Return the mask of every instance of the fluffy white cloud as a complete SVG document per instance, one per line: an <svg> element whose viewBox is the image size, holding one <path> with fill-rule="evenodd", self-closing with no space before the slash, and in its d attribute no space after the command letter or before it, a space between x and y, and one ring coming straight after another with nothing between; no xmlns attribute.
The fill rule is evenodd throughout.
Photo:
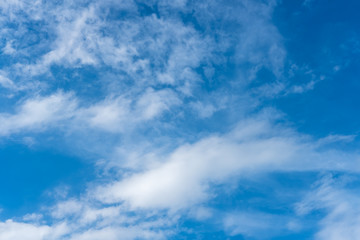
<svg viewBox="0 0 360 240"><path fill-rule="evenodd" d="M284 171L303 171L323 169L338 170L360 170L356 167L359 157L355 155L342 159L344 154L336 151L322 152L315 147L315 142L288 129L276 125L263 119L254 118L239 124L237 128L228 134L207 137L192 144L186 144L178 148L168 155L158 157L161 161L140 172L104 187L99 187L96 193L96 197L105 203L128 202L132 208L162 208L175 210L188 207L206 200L211 196L211 184L218 184L225 183L230 178L234 176L248 175L255 172Z"/></svg>
<svg viewBox="0 0 360 240"><path fill-rule="evenodd" d="M14 114L4 113L0 113L0 120L1 124L0 129L0 135L8 135L12 133L16 133L25 130L40 130L46 127L50 124L53 124L62 120L71 118L72 117L77 106L77 102L76 101L71 94L66 94L59 92L52 95L45 97L36 97L32 99L28 99L19 106Z"/></svg>
<svg viewBox="0 0 360 240"><path fill-rule="evenodd" d="M16 222L12 220L8 220L4 222L0 222L0 238L6 240L46 240L44 239L54 240L59 239L62 235L66 234L68 230L65 224L58 225L52 227L44 225L38 225L26 223Z"/></svg>
<svg viewBox="0 0 360 240"><path fill-rule="evenodd" d="M138 123L156 118L172 108L180 104L181 102L176 93L169 89L155 90L149 88L143 93L131 99L121 96L114 98L104 100L89 106L80 106L77 99L73 94L60 92L47 96L42 97L38 96L26 100L19 105L15 113L0 113L0 119L1 123L0 130L0 135L7 135L24 131L41 131L50 126L56 127L65 125L68 131L85 128L92 129L98 129L113 132L122 132L130 127L134 126ZM72 124L79 124L73 128Z"/></svg>
<svg viewBox="0 0 360 240"><path fill-rule="evenodd" d="M240 123L233 130L226 134L206 137L194 143L184 145L165 155L149 154L155 160L145 168L133 168L137 173L127 175L121 180L113 180L108 184L100 183L88 189L83 197L58 202L48 211L55 224L50 226L17 222L10 220L1 224L27 229L40 239L52 239L48 236L58 236L54 239L95 239L103 237L116 240L120 235L125 239L164 239L174 233L169 228L178 222L178 213L197 208L198 204L203 204L213 196L211 185L226 184L229 179L235 180L239 176L251 177L252 173L280 171L303 171L323 169L356 171L358 156L354 155L343 160L344 153L338 152L324 152L316 148L326 143L319 144L314 140L269 120L266 114ZM305 214L313 209L322 208L330 209L330 213L321 223L322 229L316 236L320 239L337 239L343 228L347 229L350 240L357 232L357 214L349 210L357 200L351 194L342 199L343 192L334 191L327 186L322 186L315 194L311 193L297 208L299 213ZM273 235L280 231L291 231L295 228L289 220L275 215L258 213L254 214L238 212L223 217L223 227L229 235L241 234L253 237L262 237L256 232L260 229L272 229ZM3 236L21 237L21 232L12 233L11 228L4 227ZM273 229L271 225L262 224L262 222L277 221L282 222L283 228ZM199 210L199 219L210 215ZM331 164L330 155L337 164Z"/></svg>
<svg viewBox="0 0 360 240"><path fill-rule="evenodd" d="M132 207L159 208L172 208L176 209L186 207L204 200L208 197L209 183L223 183L230 177L245 171L259 170L267 168L268 170L294 158L301 148L294 139L278 136L258 136L259 132L266 131L263 124L255 121L248 125L240 127L227 135L221 136L212 136L201 140L193 144L188 144L178 148L167 157L166 161L142 173L137 174L118 182L113 183L106 187L100 188L97 194L99 199L105 202L112 203L124 200L129 202ZM251 128L250 132L246 132Z"/></svg>

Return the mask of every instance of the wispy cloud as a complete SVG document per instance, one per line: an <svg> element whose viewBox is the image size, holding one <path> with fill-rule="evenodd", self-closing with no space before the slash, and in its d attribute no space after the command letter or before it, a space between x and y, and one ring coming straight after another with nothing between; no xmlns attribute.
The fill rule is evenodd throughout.
<svg viewBox="0 0 360 240"><path fill-rule="evenodd" d="M300 214L311 214L312 211L320 210L324 210L324 216L318 226L319 229L314 239L324 240L322 239L330 239L332 240L345 238L348 239L359 239L359 230L360 222L358 205L360 200L356 193L356 189L347 188L347 185L352 183L356 179L352 179L345 176L336 177L329 175L322 178L317 184L313 191L309 192L307 196L297 205L297 209Z"/></svg>

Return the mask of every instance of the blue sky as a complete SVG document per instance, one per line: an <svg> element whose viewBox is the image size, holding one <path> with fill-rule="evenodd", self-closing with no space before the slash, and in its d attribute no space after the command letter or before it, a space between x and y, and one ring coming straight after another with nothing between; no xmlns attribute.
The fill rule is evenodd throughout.
<svg viewBox="0 0 360 240"><path fill-rule="evenodd" d="M360 116L358 112L360 48L358 1L316 0L234 0L218 1L164 0L42 1L4 0L0 5L0 240L25 240L222 239L312 239L319 240L360 239L360 161L359 144Z"/></svg>

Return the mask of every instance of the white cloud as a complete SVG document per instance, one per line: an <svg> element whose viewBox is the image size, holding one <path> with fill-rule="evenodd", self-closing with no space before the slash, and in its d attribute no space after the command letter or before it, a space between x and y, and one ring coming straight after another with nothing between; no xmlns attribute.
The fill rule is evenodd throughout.
<svg viewBox="0 0 360 240"><path fill-rule="evenodd" d="M209 39L202 37L193 27L184 25L179 19L173 18L167 19L151 16L140 18L136 12L136 6L132 3L112 3L110 1L94 2L84 7L75 6L71 3L56 6L45 4L41 7L49 10L41 16L45 19L52 19L43 28L54 34L56 38L45 45L48 51L37 57L35 62L14 64L9 70L28 76L35 76L49 73L49 68L54 65L62 66L68 68L80 68L84 66L91 66L95 68L103 66L111 66L116 71L120 70L125 78L135 81L135 85L140 82L145 87L161 84L171 84L179 87L182 92L189 94L192 90L193 82L199 82L198 77L195 73L194 68L198 67L212 48ZM133 14L128 18L120 22L104 17L107 12L108 4L115 8ZM34 47L45 48L40 43Z"/></svg>
<svg viewBox="0 0 360 240"><path fill-rule="evenodd" d="M13 81L12 81L8 78L6 76L2 75L1 71L0 73L0 85L5 88L12 89L16 89L16 86Z"/></svg>
<svg viewBox="0 0 360 240"><path fill-rule="evenodd" d="M78 228L76 221L69 225L66 222L51 226L31 224L32 223L26 223L16 222L12 220L8 220L4 222L0 222L0 238L4 240L58 240L62 239L67 240L88 240L92 239L96 240L101 239L118 240L119 238L124 239L162 239L166 239L164 233L152 231L151 229L145 229L140 226L131 226L125 227L116 226L89 228L85 231Z"/></svg>
<svg viewBox="0 0 360 240"><path fill-rule="evenodd" d="M356 135L342 135L334 134L336 135L331 134L327 136L318 140L318 144L321 145L331 144L331 143L348 142L346 143L354 141L354 139L358 136Z"/></svg>
<svg viewBox="0 0 360 240"><path fill-rule="evenodd" d="M316 188L307 195L297 206L298 213L303 215L308 214L315 210L325 210L325 215L318 225L319 229L314 239L323 240L329 240L348 239L355 240L360 239L360 209L359 207L360 199L355 190L347 189L346 185L349 181L351 184L351 179L344 178L340 177L336 178L329 175L320 180L317 184Z"/></svg>
<svg viewBox="0 0 360 240"><path fill-rule="evenodd" d="M0 222L0 239L5 240L55 240L67 233L68 229L64 224L51 227L44 225L37 225L25 223L15 222L11 220L8 220L4 222Z"/></svg>
<svg viewBox="0 0 360 240"><path fill-rule="evenodd" d="M232 176L250 175L256 172L285 171L332 170L359 170L357 166L359 155L346 155L342 152L317 150L314 142L305 136L300 135L290 129L277 126L267 120L254 118L239 124L237 128L228 134L206 137L192 144L185 144L166 156L157 157L160 162L145 170L105 186L100 187L95 194L98 199L106 203L128 202L132 208L150 208L171 209L175 210L188 207L207 200L211 197L211 184L225 183Z"/></svg>
<svg viewBox="0 0 360 240"><path fill-rule="evenodd" d="M176 93L169 89L164 89L156 91L150 88L151 89L147 89L145 93L141 95L139 99L136 104L136 109L140 114L141 118L146 119L151 119L157 116L161 113L166 110L170 110L171 107L178 105L182 102L181 101L176 94Z"/></svg>
<svg viewBox="0 0 360 240"><path fill-rule="evenodd" d="M267 136L265 137L257 136L258 126L263 127L254 119L253 123L238 129L228 135L207 137L195 143L182 146L177 149L167 157L167 161L159 166L142 173L136 174L119 182L116 182L104 188L101 188L97 194L98 198L105 202L113 203L124 200L130 203L132 207L159 208L172 208L176 209L185 207L202 201L208 198L209 183L220 183L225 181L230 177L245 171L259 170L273 167L295 158L301 147L297 144L295 139L278 136ZM247 139L240 132L252 127L255 129L246 135L251 137ZM261 129L267 131L269 129Z"/></svg>
<svg viewBox="0 0 360 240"><path fill-rule="evenodd" d="M41 220L43 217L43 215L41 214L31 213L33 214L27 214L23 216L22 220L27 221L37 222Z"/></svg>
<svg viewBox="0 0 360 240"><path fill-rule="evenodd" d="M207 104L200 102L196 102L191 105L198 114L200 118L207 118L212 116L215 112L219 110L219 107L216 107L212 104Z"/></svg>
<svg viewBox="0 0 360 240"><path fill-rule="evenodd" d="M165 111L169 111L181 103L181 101L176 94L176 93L168 89L156 90L149 88L139 95L134 95L129 98L122 96L111 99L107 99L103 101L86 108L79 109L77 121L82 122L87 122L92 127L99 128L111 132L120 132L129 131L139 123L150 120L162 115Z"/></svg>
<svg viewBox="0 0 360 240"><path fill-rule="evenodd" d="M51 224L47 225L38 221L43 217L38 214L27 214L22 218L27 223L10 220L0 223L0 238L5 240L9 239L16 240L61 240L102 239L154 239L166 239L166 236L173 234L167 229L174 224L174 218L170 216L169 217L162 215L157 217L156 213L138 213L135 215L122 205L112 206L103 206L96 203L92 203L90 198L83 198L61 201L54 205L53 207L42 211L47 217L51 217Z"/></svg>
<svg viewBox="0 0 360 240"><path fill-rule="evenodd" d="M81 212L82 208L83 208L83 204L76 200L69 200L71 199L68 200L63 202L59 202L52 211L51 214L54 218L62 218L77 214L77 213Z"/></svg>
<svg viewBox="0 0 360 240"><path fill-rule="evenodd" d="M91 127L98 127L98 128L110 131L122 131L129 120L131 115L130 108L131 100L119 97L115 99L108 99L87 108L86 108L79 112L79 122L88 121Z"/></svg>
<svg viewBox="0 0 360 240"><path fill-rule="evenodd" d="M166 155L153 154L148 156L155 158L153 163L145 168L138 168L140 172L125 175L122 180L113 180L108 184L99 183L88 189L86 195L77 199L70 199L58 202L55 206L49 209L51 218L55 223L51 226L21 223L10 221L15 227L28 229L41 239L52 239L44 236L53 236L56 226L60 225L65 226L62 231L58 230L57 234L64 234L64 239L87 239L103 237L114 239L121 234L126 239L164 239L173 233L168 229L178 221L177 214L183 210L191 210L191 215L199 220L211 217L212 213L207 209L198 208L199 204L206 203L213 195L212 184L226 184L229 179L235 180L237 175L251 177L252 173L262 172L283 171L303 171L323 169L339 170L356 170L356 155L344 160L342 152L322 152L310 146L316 142L308 137L300 135L292 130L268 120L265 115L239 123L236 128L227 134L209 136L191 144L185 144ZM261 238L259 231L269 229L274 235L279 231L293 231L299 228L292 222L274 215L239 213L228 215L224 220L224 228L229 235L235 235L242 234L248 236ZM331 208L338 205L328 193L333 193L325 189L325 193L316 194L321 200L315 205L309 200L298 207L298 212L305 214L315 208ZM324 231L318 232L319 239L326 239L329 235L327 228L327 220L323 220ZM283 227L274 229L267 222L280 221ZM343 164L329 164L328 156ZM14 234L9 230L3 230L3 234ZM350 208L345 204L345 210ZM333 218L337 221L339 216ZM356 228L351 226L351 231ZM166 209L171 211L161 211ZM325 205L321 201L325 201Z"/></svg>
<svg viewBox="0 0 360 240"><path fill-rule="evenodd" d="M1 123L0 130L0 135L6 136L14 133L18 133L24 131L42 131L50 127L67 126L67 131L75 131L83 129L97 129L110 132L122 132L133 128L137 123L151 120L179 105L181 101L174 91L168 89L156 90L149 88L143 93L137 96L132 96L132 99L121 96L114 98L109 98L89 106L80 106L78 99L73 94L69 93L58 92L48 96L30 98L21 103L13 114L7 113L0 113L0 119ZM74 122L76 125L72 126Z"/></svg>
<svg viewBox="0 0 360 240"><path fill-rule="evenodd" d="M3 49L2 48L3 53L10 55L16 52L16 51L12 46L12 42L10 41L8 41Z"/></svg>
<svg viewBox="0 0 360 240"><path fill-rule="evenodd" d="M269 68L276 76L280 76L282 71L286 54L282 44L281 37L276 28L271 22L271 16L274 4L266 4L253 1L246 1L233 5L226 4L220 7L216 2L190 4L185 1L174 2L170 3L166 1L160 3L161 6L176 5L176 11L188 11L192 8L197 10L194 16L204 28L212 26L213 16L207 14L213 13L225 22L213 25L217 30L212 33L201 34L190 24L185 24L175 15L166 14L173 8L159 8L163 16L150 16L140 17L137 12L136 5L132 2L120 2L105 1L88 3L79 5L67 1L60 5L38 2L33 6L29 6L22 1L17 1L21 9L27 13L27 17L38 15L40 19L46 22L37 30L52 34L44 43L31 44L31 49L37 49L35 61L20 61L7 69L10 73L20 76L33 77L40 74L49 74L51 66L55 65L67 68L80 68L87 65L96 68L104 66L110 66L115 70L120 72L120 78L130 79L135 82L135 87L146 88L161 85L170 85L189 97L193 95L193 91L202 81L197 69L204 64L209 65L214 63L220 66L226 61L221 54L232 48L236 48L239 65L249 62L255 65L251 70L239 69L239 81L248 81L251 76L263 67ZM110 6L115 9L129 13L129 17L120 21L116 21L110 18L106 18L107 10ZM17 43L19 36L29 34L24 30L15 35L5 34L9 42ZM235 24L236 32L230 34L221 26ZM20 24L29 20L23 17L15 20ZM27 51L24 47L20 52ZM186 9L179 7L187 5Z"/></svg>
<svg viewBox="0 0 360 240"><path fill-rule="evenodd" d="M54 94L47 97L35 97L35 98L26 100L22 105L20 105L14 114L4 113L0 114L0 120L1 124L0 129L0 135L8 135L13 133L17 133L24 130L40 130L47 127L50 124L66 119L71 118L73 115L77 105L76 101L71 94L66 94L59 92Z"/></svg>

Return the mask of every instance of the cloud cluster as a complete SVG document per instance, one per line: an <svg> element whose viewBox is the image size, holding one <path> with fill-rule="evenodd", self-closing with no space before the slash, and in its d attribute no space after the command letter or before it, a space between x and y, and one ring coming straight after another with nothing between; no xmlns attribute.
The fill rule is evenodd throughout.
<svg viewBox="0 0 360 240"><path fill-rule="evenodd" d="M172 90L168 89L155 90L149 87L143 94L131 99L121 96L106 99L88 106L81 106L78 99L71 93L58 92L51 95L42 97L38 96L25 100L18 106L14 113L4 113L0 114L0 120L2 124L0 128L0 136L5 136L16 133L31 131L44 131L51 127L65 126L67 129L76 128L71 126L79 124L83 127L84 123L87 129L98 129L109 132L122 132L130 127L145 121L148 121L161 115L164 111L168 111L173 107L179 105L181 101Z"/></svg>
<svg viewBox="0 0 360 240"><path fill-rule="evenodd" d="M165 156L151 155L156 158L153 164L146 169L126 176L119 180L111 180L106 184L97 184L89 188L86 194L79 198L60 201L52 207L48 208L44 213L52 219L53 225L42 225L38 218L29 218L31 223L16 222L11 220L2 223L3 229L0 233L5 237L10 236L14 239L21 239L23 231L14 231L10 229L18 228L34 232L35 239L93 239L104 237L108 239L132 239L136 238L147 239L162 239L173 234L171 230L178 218L188 210L207 202L214 197L211 186L226 184L231 180L250 177L260 172L287 171L311 171L320 169L358 171L358 156L349 156L348 160L343 160L344 153L323 151L317 148L315 142L307 137L302 136L290 129L266 120L261 116L241 123L232 131L224 135L206 137L195 143L182 145ZM323 221L324 229L318 233L319 239L325 239L331 234L335 240L341 228L333 228L333 224L338 225L338 221L347 226L357 214L350 214L348 202L354 197L343 198L343 194L333 190L326 185L321 185L315 194L311 193L297 208L298 214L304 214L316 208L335 208ZM241 234L257 236L256 231L267 226L260 223L260 215L245 215L238 213L224 218L224 228L231 235ZM250 216L254 218L252 223L247 220L245 225L233 222ZM280 218L278 216L264 215L265 220L275 218L289 224L290 220ZM348 226L355 231L357 224ZM329 164L329 159L340 164ZM344 216L344 220L339 220L339 215ZM325 205L320 202L325 201Z"/></svg>
<svg viewBox="0 0 360 240"><path fill-rule="evenodd" d="M40 133L53 132L60 133L55 136L71 143L78 153L86 149L95 152L98 146L106 145L106 151L98 151L95 155L99 160L94 166L99 172L98 178L77 197L64 196L53 204L19 218L0 221L0 239L50 240L113 239L166 239L182 231L178 224L196 212L196 220L204 220L211 214L202 207L217 196L216 187L228 186L229 182L275 172L337 171L359 172L357 153L328 149L326 145L342 141L351 142L357 136L331 135L317 140L286 125L279 111L264 108L261 104L263 98L307 91L315 87L316 79L309 69L310 83L294 86L285 78L303 70L294 65L287 69L287 54L282 37L271 19L277 1L244 0L240 1L144 1L37 1L31 4L23 0L9 1L0 2L0 48L6 63L0 72L0 99L8 101L9 105L0 109L0 138L8 138L13 135L36 136ZM344 234L350 239L357 239L358 211L351 213L351 209L358 200L357 196L333 189L324 184L297 206L298 215L325 208L329 211L321 223L321 229L316 236L320 239L337 239ZM275 231L296 229L287 225L290 220L271 214L236 211L225 216L221 225L228 235L260 236L256 231L269 231L273 226L267 222L277 221L287 226ZM101 135L101 139L88 140L92 133ZM117 140L109 143L112 136Z"/></svg>

